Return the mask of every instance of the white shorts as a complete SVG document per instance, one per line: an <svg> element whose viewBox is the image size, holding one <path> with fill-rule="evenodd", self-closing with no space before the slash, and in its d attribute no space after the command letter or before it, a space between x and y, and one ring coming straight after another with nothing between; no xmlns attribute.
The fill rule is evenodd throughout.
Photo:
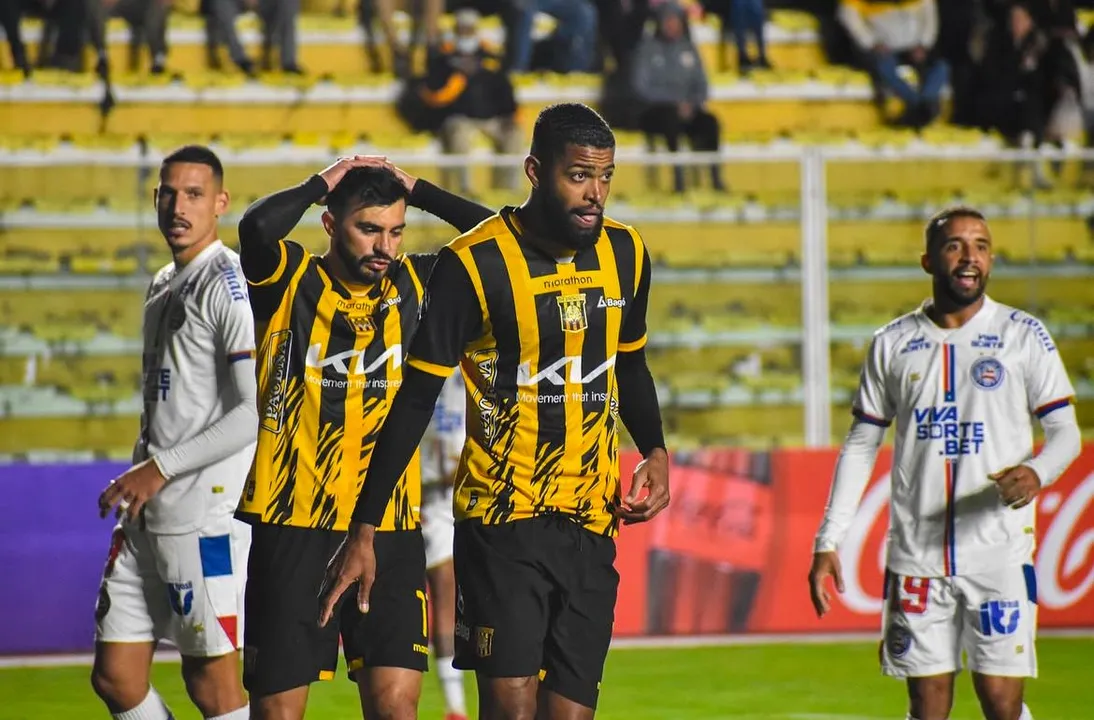
<svg viewBox="0 0 1094 720"><path fill-rule="evenodd" d="M453 536L454 526L453 503L453 487L438 484L423 486L422 497L422 505L420 511L427 569L432 569L450 560L453 556Z"/></svg>
<svg viewBox="0 0 1094 720"><path fill-rule="evenodd" d="M118 525L114 531L96 607L96 640L100 642L154 642L166 639L177 646L182 655L198 657L216 657L241 649L243 633L243 601L251 527L228 516L212 521L200 531L178 535L162 535L139 530L131 525Z"/></svg>
<svg viewBox="0 0 1094 720"><path fill-rule="evenodd" d="M966 654L970 671L990 676L1037 677L1037 665L1035 644L1037 619L1036 584L1033 565L1023 565L982 574L956 577L914 578L887 573L883 617L883 637L880 654L883 673L895 677L923 677L956 672L962 669L962 651Z"/></svg>

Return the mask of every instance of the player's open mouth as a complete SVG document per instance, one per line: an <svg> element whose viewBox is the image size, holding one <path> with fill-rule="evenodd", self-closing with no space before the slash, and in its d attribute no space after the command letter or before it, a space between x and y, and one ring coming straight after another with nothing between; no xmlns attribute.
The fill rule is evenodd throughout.
<svg viewBox="0 0 1094 720"><path fill-rule="evenodd" d="M975 270L960 270L954 274L955 280L958 287L965 289L975 289L979 286L980 280L980 273Z"/></svg>
<svg viewBox="0 0 1094 720"><path fill-rule="evenodd" d="M590 228L594 227L601 217L601 213L598 211L581 211L573 213L578 224L586 228Z"/></svg>

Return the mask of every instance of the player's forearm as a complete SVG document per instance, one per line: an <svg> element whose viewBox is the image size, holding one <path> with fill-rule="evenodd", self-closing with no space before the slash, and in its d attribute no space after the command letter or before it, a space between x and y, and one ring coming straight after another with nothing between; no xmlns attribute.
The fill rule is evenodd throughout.
<svg viewBox="0 0 1094 720"><path fill-rule="evenodd" d="M648 456L650 452L657 448L666 448L656 388L655 384L647 364L644 349L633 352L621 353L617 356L616 373L619 390L619 415L643 457Z"/></svg>
<svg viewBox="0 0 1094 720"><path fill-rule="evenodd" d="M259 199L246 210L239 223L240 257L245 272L251 280L264 278L273 272L267 266L273 261L275 270L280 257L277 243L289 235L309 208L328 193L327 183L319 175L314 175L302 184L285 189Z"/></svg>
<svg viewBox="0 0 1094 720"><path fill-rule="evenodd" d="M447 191L422 179L415 180L409 199L409 204L433 215L453 226L462 233L468 231L495 213L490 209Z"/></svg>
<svg viewBox="0 0 1094 720"><path fill-rule="evenodd" d="M1040 419L1045 435L1045 441L1039 453L1025 464L1036 472L1041 482L1041 487L1047 487L1057 480L1081 452L1082 440L1074 405L1068 405L1052 412Z"/></svg>
<svg viewBox="0 0 1094 720"><path fill-rule="evenodd" d="M885 434L886 428L856 419L853 423L841 451L835 471L829 498L821 525L815 540L814 551L819 552L836 550L848 531L874 467L877 453Z"/></svg>
<svg viewBox="0 0 1094 720"><path fill-rule="evenodd" d="M152 459L166 479L170 479L211 465L241 451L256 441L258 432L257 395L255 380L255 365L253 360L243 360L232 364L231 369L237 392L238 402L217 420L200 432L179 444L156 454Z"/></svg>
<svg viewBox="0 0 1094 720"><path fill-rule="evenodd" d="M407 367L404 374L403 382L393 401L375 445L363 485L352 515L353 522L378 526L381 522L399 479L404 473L429 424L436 402L444 383L444 378Z"/></svg>

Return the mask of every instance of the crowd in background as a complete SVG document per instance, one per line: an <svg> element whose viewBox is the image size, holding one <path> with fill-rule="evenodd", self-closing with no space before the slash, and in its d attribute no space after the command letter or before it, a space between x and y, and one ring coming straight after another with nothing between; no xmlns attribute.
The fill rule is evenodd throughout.
<svg viewBox="0 0 1094 720"><path fill-rule="evenodd" d="M615 127L644 131L651 145L676 151L685 139L692 150L717 150L723 127L707 107L710 73L734 68L740 74L771 68L764 29L771 6L804 8L818 15L824 47L831 62L856 66L870 73L885 122L920 129L938 118L949 90L952 123L998 131L1016 146L1032 147L1081 135L1094 124L1094 31L1080 34L1073 0L597 0L362 0L357 7L365 38L363 50L372 69L389 68L406 81L398 108L411 127L436 133L448 152L465 152L480 133L504 153L519 146L511 72L602 73L605 77L601 110ZM131 28L131 63L136 64L146 45L153 73L170 72L166 27L173 0L3 0L0 17L16 65L31 74L31 57L18 32L20 17L33 14L46 20L36 64L80 72L89 56L102 76L110 72L104 31L109 16L123 17ZM221 46L235 65L250 76L263 69L301 74L296 37L300 0L200 0L206 24L209 66L219 68ZM717 67L707 69L691 37L691 20L705 13L719 17L724 32ZM250 58L234 27L243 11L255 11L261 22L263 40L259 58ZM494 48L481 35L481 19L489 14L500 17L507 41ZM538 12L554 18L554 30L545 38L533 33L533 21ZM414 21L410 34L398 34L395 21L396 9L405 9ZM414 73L412 59L416 48L425 48L426 71ZM440 19L443 11L457 14L455 29L442 33ZM466 172L454 171L453 183L466 190ZM517 180L499 171L495 181L504 188ZM710 186L724 188L716 167L711 169ZM685 186L682 169L673 174L677 191ZM900 99L898 114L888 114L892 97Z"/></svg>

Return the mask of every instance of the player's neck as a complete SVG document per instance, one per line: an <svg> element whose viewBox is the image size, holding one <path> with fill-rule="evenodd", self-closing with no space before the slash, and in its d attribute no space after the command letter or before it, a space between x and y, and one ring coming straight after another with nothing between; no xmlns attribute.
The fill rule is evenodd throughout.
<svg viewBox="0 0 1094 720"><path fill-rule="evenodd" d="M573 250L549 239L545 231L546 225L538 203L534 201L533 196L529 196L525 203L516 209L516 228L521 234L521 238L530 245L561 263L571 262L575 254Z"/></svg>
<svg viewBox="0 0 1094 720"><path fill-rule="evenodd" d="M218 239L217 234L215 233L206 238L185 248L176 251L172 251L174 262L176 269L180 270L190 264L193 260Z"/></svg>
<svg viewBox="0 0 1094 720"><path fill-rule="evenodd" d="M944 296L937 293L933 297L931 305L925 311L928 317L938 326L943 329L950 330L962 327L974 317L983 306L985 299L983 295L971 304L962 306L954 303Z"/></svg>
<svg viewBox="0 0 1094 720"><path fill-rule="evenodd" d="M366 294L374 288L375 283L362 283L360 279L350 273L345 264L337 252L329 251L322 256L327 270L349 291L354 294Z"/></svg>

